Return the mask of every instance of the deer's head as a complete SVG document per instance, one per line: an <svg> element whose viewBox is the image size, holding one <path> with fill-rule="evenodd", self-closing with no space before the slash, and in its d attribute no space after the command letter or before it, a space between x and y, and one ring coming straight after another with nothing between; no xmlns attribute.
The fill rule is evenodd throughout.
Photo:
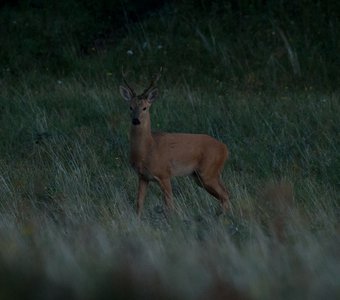
<svg viewBox="0 0 340 300"><path fill-rule="evenodd" d="M156 88L156 84L159 79L161 75L161 70L151 81L149 85L141 94L137 95L132 87L128 83L123 72L123 77L124 85L119 86L121 96L128 102L130 106L131 116L131 120L133 125L140 125L144 120L146 115L149 114L149 109L152 104L158 96L158 89Z"/></svg>

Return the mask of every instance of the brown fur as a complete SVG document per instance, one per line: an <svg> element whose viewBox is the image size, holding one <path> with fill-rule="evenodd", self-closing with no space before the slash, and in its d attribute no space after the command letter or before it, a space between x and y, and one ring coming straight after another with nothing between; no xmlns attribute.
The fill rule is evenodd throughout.
<svg viewBox="0 0 340 300"><path fill-rule="evenodd" d="M221 174L224 164L228 157L227 147L222 143L207 135L201 134L173 133L151 133L151 126L149 109L151 105L158 93L157 89L149 89L147 94L136 96L134 92L129 86L125 87L121 86L120 91L124 99L129 102L131 113L132 123L130 138L131 155L130 160L132 166L139 176L139 183L137 201L137 212L140 217L143 206L147 187L150 181L155 181L159 184L165 195L165 203L168 209L173 209L171 178L175 176L179 176L192 175L200 185L221 202L223 213L228 209L228 192L221 180Z"/></svg>

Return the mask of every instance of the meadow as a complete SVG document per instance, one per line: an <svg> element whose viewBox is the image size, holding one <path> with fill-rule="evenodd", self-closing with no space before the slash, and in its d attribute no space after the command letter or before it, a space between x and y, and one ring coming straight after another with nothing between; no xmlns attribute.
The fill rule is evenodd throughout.
<svg viewBox="0 0 340 300"><path fill-rule="evenodd" d="M294 8L267 3L266 9L244 5L237 8L215 1L216 7L204 1L198 7L190 1L178 1L176 5L166 4L135 21L121 19L115 35L106 32L107 24L94 25L86 9L72 19L72 10L65 1L56 7L2 7L1 16L12 35L2 34L0 91L0 299L338 299L340 295L340 203L339 198L340 164L338 62L339 26L334 7L317 0L307 6L297 4ZM172 181L176 212L169 217L165 213L161 189L155 184L150 184L141 221L136 217L135 206L138 178L129 164L129 108L119 94L122 67L136 90L142 90L162 65L164 71L159 84L160 96L150 111L154 131L206 133L225 143L231 154L223 173L223 180L231 194L231 210L227 215L217 216L218 202L187 177L176 178Z"/></svg>

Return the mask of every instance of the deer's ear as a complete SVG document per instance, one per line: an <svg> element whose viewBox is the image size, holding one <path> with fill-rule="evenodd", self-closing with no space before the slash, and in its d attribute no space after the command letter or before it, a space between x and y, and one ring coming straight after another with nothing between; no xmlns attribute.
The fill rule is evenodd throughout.
<svg viewBox="0 0 340 300"><path fill-rule="evenodd" d="M124 100L129 101L133 98L133 94L132 94L131 90L121 85L120 85L119 89L120 93Z"/></svg>
<svg viewBox="0 0 340 300"><path fill-rule="evenodd" d="M153 103L157 98L159 94L158 90L159 89L155 88L153 89L147 94L147 98L148 102Z"/></svg>

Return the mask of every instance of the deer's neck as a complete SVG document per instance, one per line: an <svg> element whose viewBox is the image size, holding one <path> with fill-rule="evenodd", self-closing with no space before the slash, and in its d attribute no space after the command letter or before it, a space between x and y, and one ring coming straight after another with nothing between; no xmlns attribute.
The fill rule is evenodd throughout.
<svg viewBox="0 0 340 300"><path fill-rule="evenodd" d="M131 130L130 139L131 139L130 143L131 149L131 158L132 162L143 161L150 152L151 146L152 148L153 140L151 132L151 128L150 115L148 114L142 122L138 125L132 125Z"/></svg>

